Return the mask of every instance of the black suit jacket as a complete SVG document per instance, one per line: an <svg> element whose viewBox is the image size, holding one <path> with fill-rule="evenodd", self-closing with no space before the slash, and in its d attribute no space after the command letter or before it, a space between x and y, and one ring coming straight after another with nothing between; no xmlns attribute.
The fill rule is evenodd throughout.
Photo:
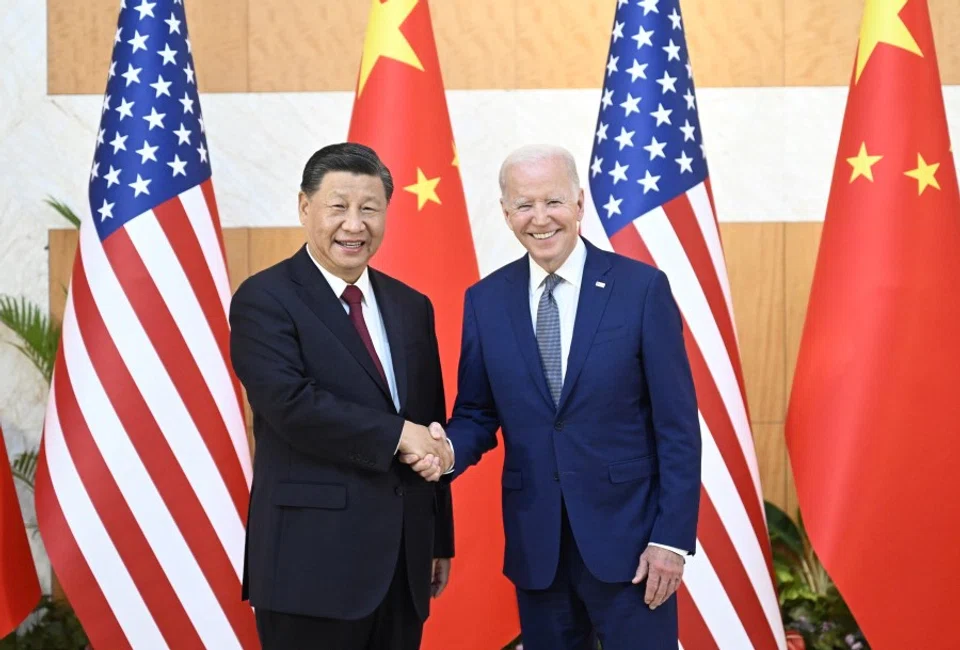
<svg viewBox="0 0 960 650"><path fill-rule="evenodd" d="M449 486L427 483L394 457L405 418L416 423L444 422L445 404L433 309L428 298L389 276L370 269L370 278L389 341L401 407L398 414L388 390L342 305L303 247L296 255L247 279L239 288L231 302L231 356L237 374L244 386L253 411L256 448L246 543L243 594L254 607L307 616L353 620L369 615L382 601L394 576L403 534L410 590L421 619L429 613L431 559L453 556L452 507Z"/></svg>

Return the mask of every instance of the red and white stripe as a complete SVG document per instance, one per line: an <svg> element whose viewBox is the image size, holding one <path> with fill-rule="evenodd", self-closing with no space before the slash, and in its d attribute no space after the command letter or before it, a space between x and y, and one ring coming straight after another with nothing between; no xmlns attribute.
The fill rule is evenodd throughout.
<svg viewBox="0 0 960 650"><path fill-rule="evenodd" d="M251 464L239 391L229 357L228 313L230 290L212 186L208 180L129 222L101 242L92 222L82 223L45 423L37 490L37 510L41 530L57 576L96 648L258 648L251 608L239 600Z"/></svg>
<svg viewBox="0 0 960 650"><path fill-rule="evenodd" d="M785 649L786 643L772 576L772 568L757 461L745 396L729 286L720 236L707 181L635 220L632 224L608 239L595 211L586 216L583 228L585 236L599 246L658 267L666 273L684 322L684 334L697 394L703 445L701 503L696 555L689 559L679 594L681 647L699 650Z"/></svg>

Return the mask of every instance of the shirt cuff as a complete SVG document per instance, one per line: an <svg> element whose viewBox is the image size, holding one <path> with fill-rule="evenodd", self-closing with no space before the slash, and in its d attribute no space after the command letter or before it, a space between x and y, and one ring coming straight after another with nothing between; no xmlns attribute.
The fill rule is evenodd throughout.
<svg viewBox="0 0 960 650"><path fill-rule="evenodd" d="M454 472L455 464L455 450L452 442L449 438L445 438L449 446L454 457L454 461L453 462L448 470L444 472L444 476L450 474Z"/></svg>
<svg viewBox="0 0 960 650"><path fill-rule="evenodd" d="M647 545L666 549L675 553L685 558L690 554L687 551L670 546L657 543L651 542Z"/></svg>

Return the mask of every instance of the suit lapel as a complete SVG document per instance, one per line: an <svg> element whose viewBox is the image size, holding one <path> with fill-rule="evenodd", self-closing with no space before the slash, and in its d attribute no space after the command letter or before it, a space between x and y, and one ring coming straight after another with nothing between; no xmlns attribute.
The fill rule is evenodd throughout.
<svg viewBox="0 0 960 650"><path fill-rule="evenodd" d="M508 276L508 298L507 307L522 356L533 381L538 388L543 398L547 401L551 408L555 407L547 385L542 366L538 347L532 323L529 292L530 274L528 257L526 256L515 262L516 266Z"/></svg>
<svg viewBox="0 0 960 650"><path fill-rule="evenodd" d="M587 257L584 270L570 351L558 409L562 409L570 394L582 369L593 340L613 289L613 278L607 275L611 265L605 255L598 249L584 240L587 247ZM598 282L603 283L603 287L598 286Z"/></svg>
<svg viewBox="0 0 960 650"><path fill-rule="evenodd" d="M390 348L391 356L395 379L397 386L400 408L402 412L407 400L407 363L405 343L407 339L404 313L393 292L388 291L386 285L380 273L372 269L369 270L371 283L384 324Z"/></svg>
<svg viewBox="0 0 960 650"><path fill-rule="evenodd" d="M300 291L305 302L331 332L355 358L390 400L392 401L389 389L376 367L359 334L351 322L343 304L311 260L305 246L291 259L294 279L300 286Z"/></svg>

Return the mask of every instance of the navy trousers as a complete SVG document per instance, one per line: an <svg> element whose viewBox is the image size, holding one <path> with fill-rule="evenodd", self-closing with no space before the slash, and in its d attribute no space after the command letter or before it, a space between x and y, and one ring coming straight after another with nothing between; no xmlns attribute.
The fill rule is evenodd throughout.
<svg viewBox="0 0 960 650"><path fill-rule="evenodd" d="M572 533L564 506L562 512L560 557L554 582L549 588L542 590L517 590L524 650L596 650L598 638L604 650L676 650L678 646L677 599L674 595L654 611L643 601L647 582L636 585L629 583L605 583L595 578L585 566Z"/></svg>

